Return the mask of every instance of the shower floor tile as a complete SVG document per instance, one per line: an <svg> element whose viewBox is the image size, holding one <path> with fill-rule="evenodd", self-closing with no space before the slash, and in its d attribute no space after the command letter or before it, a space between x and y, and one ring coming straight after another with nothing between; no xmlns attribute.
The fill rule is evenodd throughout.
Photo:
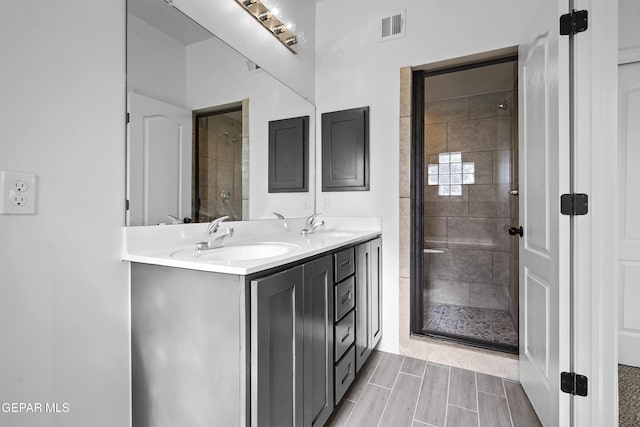
<svg viewBox="0 0 640 427"><path fill-rule="evenodd" d="M504 310L481 308L426 302L424 308L424 328L435 333L441 332L472 338L494 343L516 346L518 345L518 335L508 311Z"/></svg>

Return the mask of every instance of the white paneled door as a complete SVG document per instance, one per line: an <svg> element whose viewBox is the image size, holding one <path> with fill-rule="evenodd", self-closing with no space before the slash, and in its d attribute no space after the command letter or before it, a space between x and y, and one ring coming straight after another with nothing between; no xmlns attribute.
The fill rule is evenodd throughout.
<svg viewBox="0 0 640 427"><path fill-rule="evenodd" d="M638 187L640 180L640 62L636 62L619 66L619 127L618 194L618 264L619 308L619 363L640 367L640 220L640 191Z"/></svg>
<svg viewBox="0 0 640 427"><path fill-rule="evenodd" d="M519 48L520 133L519 142L520 191L519 206L524 235L520 243L520 380L535 410L544 426L567 426L570 422L570 396L560 392L560 371L569 371L570 345L569 297L570 293L570 228L569 217L560 214L560 195L569 192L569 149L569 54L568 37L559 35L558 17L569 10L568 0L544 0L523 44Z"/></svg>
<svg viewBox="0 0 640 427"><path fill-rule="evenodd" d="M129 202L128 225L156 225L160 223L170 223L169 214L181 219L191 216L192 122L192 112L188 110L135 93L129 92L129 106L130 120L128 132L128 198Z"/></svg>

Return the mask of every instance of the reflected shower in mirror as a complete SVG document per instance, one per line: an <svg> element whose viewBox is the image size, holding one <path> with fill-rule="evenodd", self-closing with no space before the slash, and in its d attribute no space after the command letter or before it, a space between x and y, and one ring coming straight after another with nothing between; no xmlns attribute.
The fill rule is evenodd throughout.
<svg viewBox="0 0 640 427"><path fill-rule="evenodd" d="M127 138L127 226L183 222L203 222L225 215L234 220L273 218L272 211L278 211L289 217L311 215L314 210L314 192L268 194L268 121L310 115L310 152L313 156L315 107L285 85L163 0L127 0L127 96L129 119ZM315 183L315 172L312 166L309 171L309 184Z"/></svg>

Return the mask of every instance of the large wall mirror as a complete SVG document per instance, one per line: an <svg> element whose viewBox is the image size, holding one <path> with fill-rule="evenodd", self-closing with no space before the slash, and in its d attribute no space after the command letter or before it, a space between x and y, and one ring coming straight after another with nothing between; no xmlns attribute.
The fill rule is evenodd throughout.
<svg viewBox="0 0 640 427"><path fill-rule="evenodd" d="M204 222L225 215L234 220L275 218L273 211L289 217L305 216L314 213L315 163L315 107L294 91L164 0L127 0L127 93L129 120L127 140L127 226L164 224L180 221ZM269 121L309 115L309 191L296 193L268 193L268 153Z"/></svg>

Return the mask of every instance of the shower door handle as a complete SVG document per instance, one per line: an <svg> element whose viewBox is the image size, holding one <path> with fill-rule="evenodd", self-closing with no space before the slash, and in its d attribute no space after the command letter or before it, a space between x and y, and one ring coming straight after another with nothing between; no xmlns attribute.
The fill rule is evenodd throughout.
<svg viewBox="0 0 640 427"><path fill-rule="evenodd" d="M518 235L521 237L523 237L523 227L521 226L517 228L515 227L511 227L508 229L508 233L513 236Z"/></svg>

